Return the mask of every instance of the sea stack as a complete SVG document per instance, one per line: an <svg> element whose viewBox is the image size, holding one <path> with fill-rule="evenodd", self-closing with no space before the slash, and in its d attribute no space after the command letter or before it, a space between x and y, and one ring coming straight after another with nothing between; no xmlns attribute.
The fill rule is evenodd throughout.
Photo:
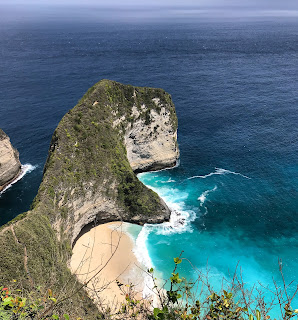
<svg viewBox="0 0 298 320"><path fill-rule="evenodd" d="M17 150L13 147L10 141L10 138L6 135L2 129L0 129L0 192L10 183L17 178L20 173L21 169L21 164L19 160L19 154Z"/></svg>

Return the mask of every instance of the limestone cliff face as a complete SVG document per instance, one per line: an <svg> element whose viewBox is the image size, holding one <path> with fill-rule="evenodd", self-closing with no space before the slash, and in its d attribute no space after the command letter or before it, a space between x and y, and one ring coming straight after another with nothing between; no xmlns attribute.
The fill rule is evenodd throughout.
<svg viewBox="0 0 298 320"><path fill-rule="evenodd" d="M132 111L137 120L130 126L126 129L125 136L125 144L127 151L127 156L131 166L135 172L139 172L151 170L158 170L164 168L168 168L176 165L179 154L179 150L177 144L177 128L173 123L171 118L172 114L171 106L168 104L163 104L158 97L152 99L156 106L156 109L147 110L146 105L142 105L140 111L135 107ZM145 112L147 118L143 119L140 116L141 112Z"/></svg>
<svg viewBox="0 0 298 320"><path fill-rule="evenodd" d="M11 144L9 137L0 129L0 192L8 184L14 180L19 174L21 169L21 164L19 160L19 153Z"/></svg>
<svg viewBox="0 0 298 320"><path fill-rule="evenodd" d="M126 221L140 224L149 223L159 223L169 219L170 212L165 203L159 198L157 194L143 185L136 177L136 172L166 168L174 166L179 156L177 140L177 119L174 106L169 94L161 89L134 87L107 80L102 80L89 90L74 109L70 110L61 121L54 133L51 144L49 155L45 168L44 177L37 198L36 207L48 207L48 215L59 239L69 238L72 244L84 226L91 222L101 223L116 220Z"/></svg>
<svg viewBox="0 0 298 320"><path fill-rule="evenodd" d="M166 168L174 166L179 156L177 140L177 119L174 106L169 94L161 89L134 87L107 80L102 80L90 89L72 110L65 115L57 127L53 135L41 185L30 211L21 215L14 221L0 229L0 255L2 259L0 266L0 284L6 284L12 279L18 279L22 285L32 290L32 283L43 285L57 279L55 285L58 289L69 287L71 291L76 285L76 279L70 275L67 264L71 254L71 247L84 226L90 223L101 223L118 220L141 224L148 223L160 223L170 219L170 210L158 195L140 182L136 176L136 172ZM80 290L77 297L78 304L80 300ZM95 319L91 316L85 319Z"/></svg>

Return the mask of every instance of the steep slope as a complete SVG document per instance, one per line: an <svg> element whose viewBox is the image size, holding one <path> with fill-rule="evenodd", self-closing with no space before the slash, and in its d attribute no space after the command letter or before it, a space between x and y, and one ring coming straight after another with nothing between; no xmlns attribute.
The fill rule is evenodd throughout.
<svg viewBox="0 0 298 320"><path fill-rule="evenodd" d="M0 283L6 284L14 278L20 285L33 291L36 285L50 286L54 290L60 291L63 287L64 296L68 294L73 297L63 303L64 311L69 310L73 315L85 313L86 318L92 319L96 311L92 305L87 309L81 302L82 293L76 280L66 266L71 255L71 247L84 226L93 222L100 223L119 220L142 224L147 222L158 223L169 219L170 211L157 194L143 185L137 178L135 172L169 167L175 165L179 155L177 140L177 117L170 95L161 89L143 88L130 86L107 80L102 80L90 89L74 108L65 115L54 132L52 139L41 185L30 210L0 229L0 254L2 261L0 268ZM77 311L72 307L76 301Z"/></svg>

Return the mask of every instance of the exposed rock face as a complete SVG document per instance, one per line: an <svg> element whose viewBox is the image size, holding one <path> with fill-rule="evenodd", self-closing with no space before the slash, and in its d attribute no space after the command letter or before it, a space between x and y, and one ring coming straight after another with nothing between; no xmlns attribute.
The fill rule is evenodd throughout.
<svg viewBox="0 0 298 320"><path fill-rule="evenodd" d="M42 205L52 208L54 200L56 210L54 214L49 213L54 228L57 232L59 240L66 237L73 242L85 225L93 221L100 223L119 220L141 224L148 223L159 223L170 219L170 211L158 195L144 186L137 178L134 172L160 169L174 166L179 156L177 141L177 119L174 106L170 96L163 89L144 88L129 86L107 80L102 80L88 91L78 105L64 116L54 133L41 187L38 196Z"/></svg>
<svg viewBox="0 0 298 320"><path fill-rule="evenodd" d="M19 160L19 153L11 144L9 137L0 129L0 192L8 184L14 180L19 174L21 169L21 164Z"/></svg>
<svg viewBox="0 0 298 320"><path fill-rule="evenodd" d="M134 87L107 80L102 80L90 89L72 110L65 115L57 127L53 135L41 185L30 211L18 217L19 221L12 221L11 227L5 226L0 230L0 255L2 259L0 266L0 284L8 283L11 279L19 279L23 285L32 289L32 283L43 285L57 278L56 288L69 287L71 291L76 285L76 280L69 273L67 263L71 253L71 246L84 226L92 222L101 223L118 220L140 224L149 223L160 223L170 219L170 210L157 194L142 184L136 176L136 172L166 168L175 165L179 155L177 140L177 119L174 106L169 94L160 89ZM78 293L77 302L81 301ZM27 253L24 259L24 249Z"/></svg>
<svg viewBox="0 0 298 320"><path fill-rule="evenodd" d="M131 166L135 172L139 172L151 170L157 170L174 166L179 158L179 150L177 144L177 130L173 125L171 118L171 107L167 104L162 104L159 98L153 98L154 103L156 104L157 110L155 109L148 110L145 105L142 105L141 112L145 112L148 118L144 120L139 117L140 113L137 108L133 108L133 115L135 115L137 119L133 125L126 130L125 135L125 143L127 151L127 156Z"/></svg>

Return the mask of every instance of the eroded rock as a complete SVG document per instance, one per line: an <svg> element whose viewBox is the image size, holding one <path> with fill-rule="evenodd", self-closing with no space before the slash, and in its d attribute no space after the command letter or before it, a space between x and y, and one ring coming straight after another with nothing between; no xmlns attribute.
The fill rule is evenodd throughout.
<svg viewBox="0 0 298 320"><path fill-rule="evenodd" d="M7 185L17 178L20 173L21 169L21 164L19 160L19 154L17 150L13 147L8 136L4 132L4 131L0 129L0 191L4 189Z"/></svg>

